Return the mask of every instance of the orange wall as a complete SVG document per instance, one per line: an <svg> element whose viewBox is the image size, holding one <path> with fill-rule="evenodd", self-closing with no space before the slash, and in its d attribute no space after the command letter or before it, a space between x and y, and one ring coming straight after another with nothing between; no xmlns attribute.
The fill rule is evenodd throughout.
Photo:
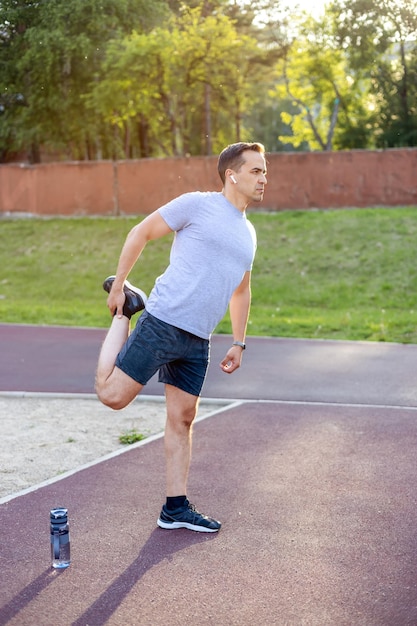
<svg viewBox="0 0 417 626"><path fill-rule="evenodd" d="M221 185L216 169L217 157L193 157L189 158L147 159L133 161L69 162L34 165L6 164L0 166L0 213L28 213L38 215L123 215L147 214L181 193L194 190L221 190ZM417 205L417 148L377 151L363 151L308 153L276 153L268 155L268 184L261 208L273 210L290 209Z"/></svg>

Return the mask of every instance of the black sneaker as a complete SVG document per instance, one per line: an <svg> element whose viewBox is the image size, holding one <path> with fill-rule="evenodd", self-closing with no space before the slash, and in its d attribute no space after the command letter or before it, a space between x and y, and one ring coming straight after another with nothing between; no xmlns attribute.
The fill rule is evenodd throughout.
<svg viewBox="0 0 417 626"><path fill-rule="evenodd" d="M123 289L126 296L126 298L123 309L123 314L130 319L134 314L144 309L147 301L147 295L141 290L125 280ZM115 276L110 276L103 282L103 289L109 294L115 278Z"/></svg>
<svg viewBox="0 0 417 626"><path fill-rule="evenodd" d="M163 506L159 517L156 524L161 528L168 529L175 529L184 528L200 532L216 532L221 528L221 523L198 512L193 504L191 504L186 499L185 506L171 511L167 510L165 505Z"/></svg>

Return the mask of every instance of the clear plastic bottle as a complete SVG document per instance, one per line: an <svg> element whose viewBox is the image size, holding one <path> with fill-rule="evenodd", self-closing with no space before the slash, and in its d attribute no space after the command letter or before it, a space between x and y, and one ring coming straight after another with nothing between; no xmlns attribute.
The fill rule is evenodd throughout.
<svg viewBox="0 0 417 626"><path fill-rule="evenodd" d="M50 511L50 526L51 546L52 568L59 569L67 568L70 564L70 539L68 519L68 512L66 508L58 507Z"/></svg>

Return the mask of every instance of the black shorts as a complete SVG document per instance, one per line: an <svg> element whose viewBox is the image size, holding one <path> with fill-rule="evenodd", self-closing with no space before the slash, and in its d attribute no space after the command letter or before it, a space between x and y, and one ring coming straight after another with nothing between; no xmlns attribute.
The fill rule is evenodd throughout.
<svg viewBox="0 0 417 626"><path fill-rule="evenodd" d="M200 396L208 368L210 355L210 344L209 340L198 337L188 332L161 321L146 311L144 311L118 356L116 362L116 366L140 384L145 385L159 369L159 382L172 385L186 392L196 396Z"/></svg>

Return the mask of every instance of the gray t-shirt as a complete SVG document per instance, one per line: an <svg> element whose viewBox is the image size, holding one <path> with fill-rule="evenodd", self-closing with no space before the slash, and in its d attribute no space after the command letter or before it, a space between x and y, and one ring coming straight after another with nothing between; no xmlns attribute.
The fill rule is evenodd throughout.
<svg viewBox="0 0 417 626"><path fill-rule="evenodd" d="M157 210L175 234L170 256L170 264L162 275L158 277L145 308L158 319L203 338L209 339L215 328L225 314L232 294L242 280L246 271L251 271L256 249L256 234L253 225L247 220L246 216L233 205L219 192L193 192L182 195Z"/></svg>

